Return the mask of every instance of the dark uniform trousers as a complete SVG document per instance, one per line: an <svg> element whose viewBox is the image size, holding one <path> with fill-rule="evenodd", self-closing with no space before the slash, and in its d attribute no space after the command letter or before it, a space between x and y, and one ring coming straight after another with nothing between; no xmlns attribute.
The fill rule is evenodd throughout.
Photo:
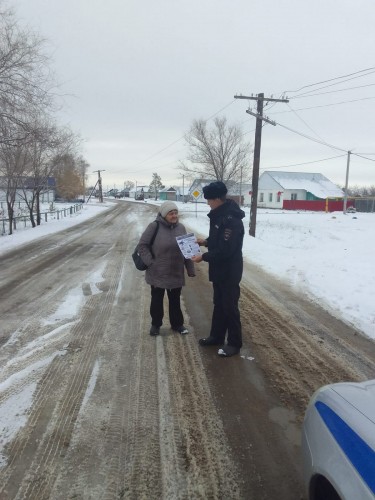
<svg viewBox="0 0 375 500"><path fill-rule="evenodd" d="M169 318L172 329L175 329L183 325L184 320L180 305L180 297L182 288L166 289L169 302ZM161 327L164 314L163 301L165 292L165 288L158 288L151 285L151 298L150 313L152 321L152 326Z"/></svg>
<svg viewBox="0 0 375 500"><path fill-rule="evenodd" d="M240 295L240 288L239 284L213 283L213 301L214 305L210 336L216 338L220 343L224 343L226 333L228 330L227 344L235 347L242 348L242 333L239 308L238 307L238 303Z"/></svg>

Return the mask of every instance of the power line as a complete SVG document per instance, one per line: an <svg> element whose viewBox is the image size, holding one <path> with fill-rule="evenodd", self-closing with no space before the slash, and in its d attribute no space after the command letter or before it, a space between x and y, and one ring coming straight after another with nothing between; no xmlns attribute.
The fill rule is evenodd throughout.
<svg viewBox="0 0 375 500"><path fill-rule="evenodd" d="M370 87L375 85L375 83L371 83L373 84L360 85L362 86L349 87L342 89L338 89L330 91L313 94L309 94L290 97L290 99L296 99L310 97L328 94L335 93L362 88Z"/></svg>
<svg viewBox="0 0 375 500"><path fill-rule="evenodd" d="M135 165L135 167L139 166L155 157L156 156L161 153L168 149L175 144L185 138L185 134L178 139L168 145L160 150L152 154L152 155L145 159ZM222 111L233 104L235 101L233 98L233 100L206 119L203 121L208 121L217 115Z"/></svg>
<svg viewBox="0 0 375 500"><path fill-rule="evenodd" d="M369 72L374 72L371 70L375 70L375 67L372 67L365 69L352 73L344 75L330 79L303 86L300 88L296 90L288 90L284 92L291 92L296 93L294 92L299 92L304 89L307 88L337 80L355 75L362 73ZM363 76L367 76L367 74L365 75L360 75ZM341 83L343 82L338 82Z"/></svg>
<svg viewBox="0 0 375 500"><path fill-rule="evenodd" d="M348 150L348 149L339 148L339 147L330 144L324 141L321 141L302 133L288 127L278 122L274 122L276 126L277 125L299 135L312 141L340 151L346 152L347 154ZM375 162L375 159L368 158L364 156L357 153L355 153L351 151L351 154L362 158L370 161Z"/></svg>
<svg viewBox="0 0 375 500"><path fill-rule="evenodd" d="M294 111L288 103L287 105L292 112L305 124L307 128L311 130L320 140L324 141L322 137L321 137L308 125L306 121L302 119L295 110Z"/></svg>
<svg viewBox="0 0 375 500"><path fill-rule="evenodd" d="M313 161L300 163L293 164L280 166L274 167L267 167L267 169L262 169L262 171L267 170L279 169L305 165L316 163L321 163L321 162L344 157L347 155L345 154L341 154L343 155L339 155L331 157Z"/></svg>
<svg viewBox="0 0 375 500"><path fill-rule="evenodd" d="M344 104L349 103L361 101L375 99L375 96L371 96L373 97L369 97L351 100L338 102L339 103L333 103L322 105L318 105L310 107L302 108L298 108L293 111L299 111L315 109L319 108L328 107ZM277 114L288 113L292 111L280 111L278 112L273 112L270 114Z"/></svg>
<svg viewBox="0 0 375 500"><path fill-rule="evenodd" d="M307 97L313 92L327 88L337 85L339 85L348 81L350 81L354 79L360 78L364 76L367 76L375 72L375 71L368 73L365 75L363 75L347 79L340 82L336 82L336 83L321 87L317 89L314 89L310 91L305 92L296 96L293 97L297 98L295 97L307 96Z"/></svg>
<svg viewBox="0 0 375 500"><path fill-rule="evenodd" d="M354 153L352 152L351 154L361 158L364 159L368 160L369 161L375 162L375 159L368 158L360 154L356 153Z"/></svg>
<svg viewBox="0 0 375 500"><path fill-rule="evenodd" d="M347 152L347 149L340 148L336 146L330 144L324 141L319 140L311 137L307 135L290 128L277 122L276 121L276 125L278 125L290 131L308 139L312 141L326 146L337 150Z"/></svg>

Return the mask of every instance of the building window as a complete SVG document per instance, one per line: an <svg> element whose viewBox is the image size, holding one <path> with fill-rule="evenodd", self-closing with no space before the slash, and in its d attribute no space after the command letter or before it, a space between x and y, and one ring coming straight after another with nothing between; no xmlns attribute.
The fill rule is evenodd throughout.
<svg viewBox="0 0 375 500"><path fill-rule="evenodd" d="M280 193L277 193L277 201L279 204L281 200L281 196Z"/></svg>
<svg viewBox="0 0 375 500"><path fill-rule="evenodd" d="M291 200L297 200L297 193L291 193Z"/></svg>
<svg viewBox="0 0 375 500"><path fill-rule="evenodd" d="M262 202L264 202L264 193L260 193L260 197L259 201Z"/></svg>
<svg viewBox="0 0 375 500"><path fill-rule="evenodd" d="M272 202L273 200L273 193L269 193L269 202Z"/></svg>

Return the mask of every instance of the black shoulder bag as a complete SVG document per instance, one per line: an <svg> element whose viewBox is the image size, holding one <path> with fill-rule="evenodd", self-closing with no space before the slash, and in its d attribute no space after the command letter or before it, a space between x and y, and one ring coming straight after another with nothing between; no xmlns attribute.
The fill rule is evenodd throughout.
<svg viewBox="0 0 375 500"><path fill-rule="evenodd" d="M132 257L136 268L141 271L145 271L148 267L143 261L138 251L138 244L135 248L134 252L132 253ZM155 221L157 225L151 240L149 244L151 253L154 257L152 250L152 246L159 228L159 221Z"/></svg>

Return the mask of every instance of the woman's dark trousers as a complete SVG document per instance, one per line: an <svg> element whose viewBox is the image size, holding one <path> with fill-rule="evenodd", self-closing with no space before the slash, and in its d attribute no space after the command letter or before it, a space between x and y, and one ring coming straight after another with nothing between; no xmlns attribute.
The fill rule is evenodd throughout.
<svg viewBox="0 0 375 500"><path fill-rule="evenodd" d="M242 331L238 303L240 295L240 288L239 284L213 283L213 299L214 305L210 336L216 338L220 343L224 343L226 333L228 330L227 344L238 348L242 348Z"/></svg>
<svg viewBox="0 0 375 500"><path fill-rule="evenodd" d="M176 329L184 324L184 320L180 305L180 297L182 288L177 288L173 289L166 289L169 302L169 318L172 329ZM164 288L158 288L151 285L151 298L150 313L152 321L152 326L161 327L164 314L163 302L165 290Z"/></svg>

